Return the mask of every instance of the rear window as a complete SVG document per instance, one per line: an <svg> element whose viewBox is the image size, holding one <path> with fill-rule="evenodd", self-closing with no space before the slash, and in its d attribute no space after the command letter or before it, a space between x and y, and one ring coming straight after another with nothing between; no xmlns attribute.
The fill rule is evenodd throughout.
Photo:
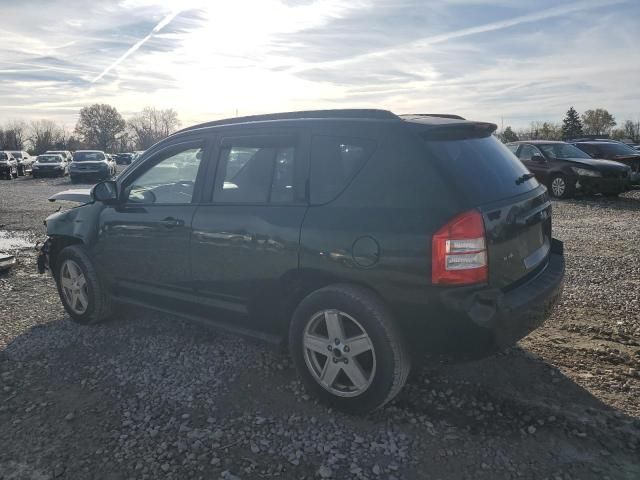
<svg viewBox="0 0 640 480"><path fill-rule="evenodd" d="M629 146L625 144L619 143L602 143L597 146L608 155L637 155L638 151Z"/></svg>
<svg viewBox="0 0 640 480"><path fill-rule="evenodd" d="M428 148L434 155L438 164L450 178L456 191L464 192L467 197L474 205L478 205L525 193L537 187L539 183L533 178L523 181L518 181L521 177L529 172L516 156L496 138L490 137L455 140L426 141Z"/></svg>
<svg viewBox="0 0 640 480"><path fill-rule="evenodd" d="M334 136L314 136L312 140L310 182L310 198L312 203L317 204L326 203L334 199L343 191L350 181L359 171L375 149L375 142L369 139Z"/></svg>
<svg viewBox="0 0 640 480"><path fill-rule="evenodd" d="M92 161L98 161L105 160L105 155L101 152L76 152L73 156L73 162Z"/></svg>

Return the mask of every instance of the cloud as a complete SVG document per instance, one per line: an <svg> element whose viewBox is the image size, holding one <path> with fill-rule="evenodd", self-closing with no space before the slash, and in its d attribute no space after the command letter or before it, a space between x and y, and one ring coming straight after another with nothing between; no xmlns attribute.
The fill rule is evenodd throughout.
<svg viewBox="0 0 640 480"><path fill-rule="evenodd" d="M640 3L631 0L577 1L572 2L512 0L292 0L127 0L104 2L85 0L25 0L3 5L0 36L11 40L0 43L0 123L12 118L51 118L74 124L80 106L96 102L111 103L126 115L149 105L177 109L185 125L226 115L259 113L310 108L377 107L403 112L449 112L496 122L503 116L516 126L534 120L558 120L572 102L579 109L606 107L620 120L639 117L640 100L636 85L640 66L635 62L640 36L636 18L640 17Z"/></svg>
<svg viewBox="0 0 640 480"><path fill-rule="evenodd" d="M132 46L123 54L92 80L91 83L95 83L104 77L108 73L135 52L155 34L159 32L173 20L181 11L174 11L165 16L152 30L150 33L141 39Z"/></svg>

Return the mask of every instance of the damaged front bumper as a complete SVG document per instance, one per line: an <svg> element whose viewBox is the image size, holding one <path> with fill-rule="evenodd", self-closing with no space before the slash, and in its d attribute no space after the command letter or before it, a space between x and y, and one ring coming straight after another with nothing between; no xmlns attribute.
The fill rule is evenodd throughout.
<svg viewBox="0 0 640 480"><path fill-rule="evenodd" d="M42 245L39 249L39 253L37 259L37 267L38 273L43 274L48 270L51 274L49 258L51 245L51 240L52 239L48 238Z"/></svg>

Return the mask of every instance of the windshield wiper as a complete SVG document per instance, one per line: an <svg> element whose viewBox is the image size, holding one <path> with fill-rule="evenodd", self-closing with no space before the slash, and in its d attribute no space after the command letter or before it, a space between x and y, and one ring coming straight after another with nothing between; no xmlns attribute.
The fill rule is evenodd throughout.
<svg viewBox="0 0 640 480"><path fill-rule="evenodd" d="M536 176L532 173L526 173L517 178L515 182L516 182L516 185L519 185L530 179L534 178Z"/></svg>

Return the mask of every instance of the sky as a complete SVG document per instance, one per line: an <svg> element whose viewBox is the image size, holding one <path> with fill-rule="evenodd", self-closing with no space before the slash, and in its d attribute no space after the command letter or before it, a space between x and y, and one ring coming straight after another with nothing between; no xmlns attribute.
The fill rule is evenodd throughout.
<svg viewBox="0 0 640 480"><path fill-rule="evenodd" d="M177 109L183 126L232 116L296 110L335 108L383 108L398 113L450 113L520 128L532 121L560 121L571 104L580 112L597 107L607 108L621 124L625 119L640 120L640 0L537 0L347 0L0 0L0 125L13 120L51 119L73 127L81 107L95 103L111 103L126 117L148 106Z"/></svg>

